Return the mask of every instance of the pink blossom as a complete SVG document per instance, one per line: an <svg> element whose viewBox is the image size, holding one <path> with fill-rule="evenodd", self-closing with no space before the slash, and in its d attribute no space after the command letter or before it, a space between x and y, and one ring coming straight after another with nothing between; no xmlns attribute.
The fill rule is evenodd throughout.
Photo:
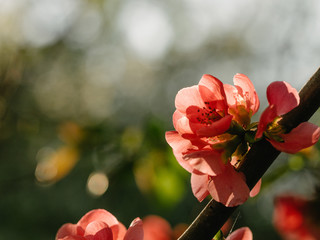
<svg viewBox="0 0 320 240"><path fill-rule="evenodd" d="M201 79L198 85L182 89L177 93L175 101L176 110L173 116L173 123L176 130L182 135L195 135L199 137L210 137L222 134L228 130L231 124L232 116L228 114L228 107L225 93L222 82L216 78L210 75L204 75Z"/></svg>
<svg viewBox="0 0 320 240"><path fill-rule="evenodd" d="M97 209L91 211L87 213L79 220L77 224L66 223L59 229L56 236L56 240L109 240L143 240L143 234L142 221L138 218L133 220L128 230L126 230L125 226L121 223L109 212L105 210L101 209Z"/></svg>
<svg viewBox="0 0 320 240"><path fill-rule="evenodd" d="M253 238L253 236L251 230L247 227L244 227L240 228L230 234L226 239L227 240L252 240Z"/></svg>
<svg viewBox="0 0 320 240"><path fill-rule="evenodd" d="M256 136L256 138L260 138L264 134L269 142L278 150L289 153L295 153L316 143L320 136L320 128L312 123L304 122L299 125L295 128L288 132L277 123L281 120L281 116L287 113L299 105L300 99L297 91L287 83L278 81L270 84L267 89L267 97L269 105L261 115Z"/></svg>
<svg viewBox="0 0 320 240"><path fill-rule="evenodd" d="M210 194L216 201L220 202L229 207L238 205L244 202L248 199L250 191L245 181L245 177L243 173L235 171L234 167L230 163L226 163L222 172L222 173L215 176L211 176L206 174L202 174L197 172L193 172L191 176L191 185L193 193L198 199L200 201L204 200L205 197Z"/></svg>
<svg viewBox="0 0 320 240"><path fill-rule="evenodd" d="M191 173L191 184L193 192L197 199L201 201L210 194L216 200L228 206L235 206L241 204L248 198L250 190L246 184L244 175L235 169L236 165L230 159L236 157L239 161L249 148L248 144L244 139L252 115L258 110L259 104L259 100L252 84L248 78L242 74L237 74L234 78L235 87L230 85L223 85L220 80L210 75L204 75L201 79L198 85L183 89L178 92L175 102L176 110L173 115L173 125L177 131L172 131L166 132L166 140L173 150L174 155L181 166Z"/></svg>
<svg viewBox="0 0 320 240"><path fill-rule="evenodd" d="M224 84L224 88L226 93L227 100L229 108L229 113L233 115L233 119L240 123L243 126L247 126L250 122L252 116L258 111L260 103L258 96L256 92L252 83L248 77L243 74L237 73L233 79L235 86Z"/></svg>
<svg viewBox="0 0 320 240"><path fill-rule="evenodd" d="M223 163L221 159L221 153L210 149L198 151L193 150L192 147L197 147L189 140L184 138L174 131L166 132L166 140L173 149L174 154L181 166L191 173L191 185L193 193L198 200L202 201L210 194L215 200L220 202L227 206L232 206L239 205L239 202L243 203L249 197L249 189L245 182L245 178L243 173L237 172L231 164L232 163Z"/></svg>

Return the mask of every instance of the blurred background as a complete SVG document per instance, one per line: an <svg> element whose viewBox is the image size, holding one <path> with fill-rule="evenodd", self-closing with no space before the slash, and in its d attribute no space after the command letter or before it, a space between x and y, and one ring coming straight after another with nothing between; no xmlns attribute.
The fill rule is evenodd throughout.
<svg viewBox="0 0 320 240"><path fill-rule="evenodd" d="M260 114L266 106L265 88L273 81L286 81L299 90L319 66L320 46L320 2L316 0L299 1L209 0L160 1L150 0L0 0L0 239L21 239L45 240L53 239L59 227L66 222L76 223L87 211L96 208L105 208L127 226L134 218L154 214L164 217L173 227L180 223L190 224L207 202L198 203L191 191L189 174L179 166L164 138L165 131L173 129L171 118L174 111L174 97L181 88L197 84L202 75L206 73L212 74L225 83L231 83L234 73L244 73L250 78L255 86L261 101ZM262 193L239 208L236 227L248 226L252 229L255 239L280 239L272 224L273 199L276 194L291 191L311 197L318 180L317 171L319 167L319 145L293 156L282 154L263 179ZM312 118L313 123L320 124L319 113ZM258 113L253 120L258 120Z"/></svg>

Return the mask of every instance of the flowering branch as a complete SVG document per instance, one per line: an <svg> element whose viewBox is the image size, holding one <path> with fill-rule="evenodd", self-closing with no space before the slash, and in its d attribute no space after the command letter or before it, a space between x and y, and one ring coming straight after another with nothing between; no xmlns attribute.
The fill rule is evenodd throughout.
<svg viewBox="0 0 320 240"><path fill-rule="evenodd" d="M227 207L220 203L212 199L184 233L178 240L211 240L235 210L238 207ZM302 89L299 93L300 99L300 105L284 115L279 124L289 131L296 127L301 123L307 121L317 110L320 106L320 67ZM249 188L252 189L258 181L264 174L280 153L279 151L274 148L267 140L263 139L253 144L250 150L245 157L239 169L239 171L244 173L246 177L246 182Z"/></svg>

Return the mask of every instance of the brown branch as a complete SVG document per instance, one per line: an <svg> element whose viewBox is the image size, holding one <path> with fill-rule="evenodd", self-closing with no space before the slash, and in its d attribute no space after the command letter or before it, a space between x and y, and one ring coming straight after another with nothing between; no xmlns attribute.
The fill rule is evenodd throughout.
<svg viewBox="0 0 320 240"><path fill-rule="evenodd" d="M219 203L212 199L189 227L178 240L211 240L231 215L237 207L225 207L223 204ZM317 110L320 106L320 67L302 89L299 93L300 99L300 105L284 116L280 123L282 125L289 131L297 126L301 123L308 120ZM280 153L278 150L274 149L270 143L264 139L253 144L244 161L240 169L245 175L247 184L251 190L257 182L264 174Z"/></svg>

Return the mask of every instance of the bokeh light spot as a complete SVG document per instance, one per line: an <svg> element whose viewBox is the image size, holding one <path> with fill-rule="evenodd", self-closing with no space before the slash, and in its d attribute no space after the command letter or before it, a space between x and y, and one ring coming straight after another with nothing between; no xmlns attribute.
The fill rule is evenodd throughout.
<svg viewBox="0 0 320 240"><path fill-rule="evenodd" d="M128 46L135 52L137 56L143 59L154 60L162 57L166 53L173 38L173 31L168 18L164 11L159 6L143 1L138 2L134 1L127 3L120 13L119 18L119 22L120 28L123 32Z"/></svg>
<svg viewBox="0 0 320 240"><path fill-rule="evenodd" d="M59 39L64 33L73 23L77 14L80 9L81 1L69 0L58 0L56 1L45 0L41 1L38 1L33 4L29 4L28 7L22 16L23 16L22 23L22 32L24 36L26 42L33 46L40 47L48 45L53 43Z"/></svg>
<svg viewBox="0 0 320 240"><path fill-rule="evenodd" d="M61 179L67 175L73 168L77 162L79 158L79 153L77 149L69 146L64 146L56 150L49 148L40 149L37 155L37 160L39 161L36 167L35 172L35 176L38 182L48 184L53 183Z"/></svg>
<svg viewBox="0 0 320 240"><path fill-rule="evenodd" d="M101 172L93 172L89 177L87 183L87 189L91 195L98 197L104 194L107 190L109 186L109 180L106 174L105 174Z"/></svg>

